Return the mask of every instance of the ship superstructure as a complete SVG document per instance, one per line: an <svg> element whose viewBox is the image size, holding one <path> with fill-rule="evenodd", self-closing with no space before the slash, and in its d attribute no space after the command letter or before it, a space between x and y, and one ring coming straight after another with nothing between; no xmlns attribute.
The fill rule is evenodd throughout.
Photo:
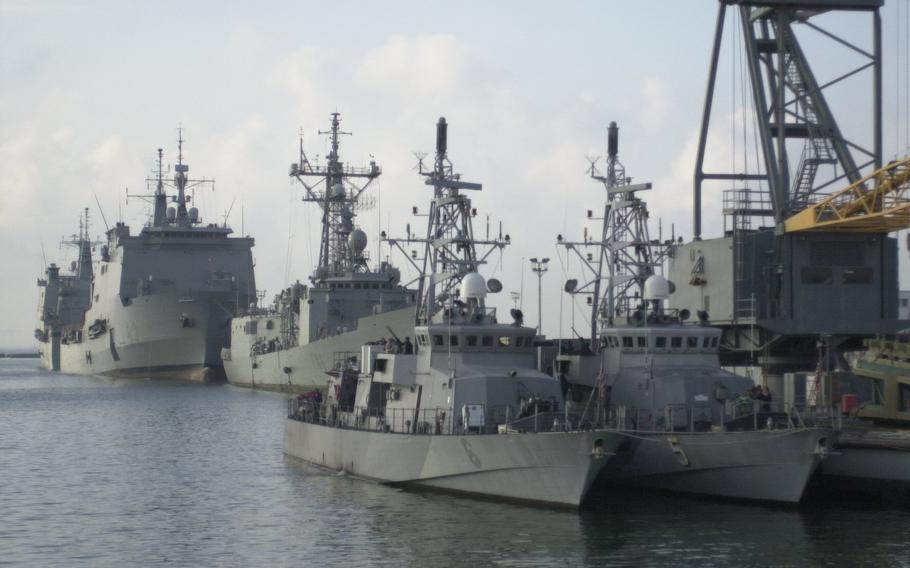
<svg viewBox="0 0 910 568"><path fill-rule="evenodd" d="M231 326L232 347L223 354L228 381L237 385L290 391L305 389L327 372L359 355L361 344L382 338L404 336L413 322L416 293L402 285L399 269L380 260L370 266L367 234L356 225L357 213L370 205L365 192L382 173L379 165L373 160L365 167L352 167L342 161L339 151L341 137L349 133L342 131L340 112L331 114L330 130L319 132L328 136L331 148L324 165L313 163L306 155L301 138L299 160L291 165L289 173L304 189L303 201L317 204L323 213L318 263L307 284L297 282L282 290L269 309L254 309L234 319Z"/></svg>
<svg viewBox="0 0 910 568"><path fill-rule="evenodd" d="M285 427L284 450L289 455L319 465L383 482L573 507L580 505L593 481L622 439L614 431L577 431L577 417L567 414L560 383L535 369L535 329L522 326L520 312L514 311L512 323L499 323L495 309L486 305L486 295L501 290L499 282L485 279L477 272L486 255L480 249L502 249L506 239L477 240L473 237L471 201L462 191L482 189L480 184L464 182L452 170L446 150L447 124L442 118L437 125L437 149L434 170L423 173L433 191L425 237L410 236L404 241L423 245L419 307L409 335L417 338L414 345L371 344L363 347L361 368L350 366L332 374L324 403L318 395L293 400Z"/></svg>
<svg viewBox="0 0 910 568"><path fill-rule="evenodd" d="M67 318L45 318L37 333L44 365L49 369L72 373L210 380L224 379L220 356L222 348L229 344L229 319L255 295L252 253L253 238L229 238L233 231L225 224L205 223L193 201L195 190L214 181L189 178L189 166L184 162L182 129L178 141L178 157L172 180L165 176L163 149L158 149L157 174L148 180L153 192L139 197L152 201L152 217L136 236L131 234L130 227L120 221L108 230L93 271L85 237L81 239L78 273L73 277L77 283L87 283L87 294L79 308ZM59 281L59 273L52 275L50 268L41 299L43 313L47 313L52 282Z"/></svg>

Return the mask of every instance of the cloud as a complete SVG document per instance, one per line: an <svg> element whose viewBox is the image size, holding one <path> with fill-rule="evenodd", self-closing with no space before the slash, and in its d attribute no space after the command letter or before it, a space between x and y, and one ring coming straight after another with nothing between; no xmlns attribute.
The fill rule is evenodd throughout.
<svg viewBox="0 0 910 568"><path fill-rule="evenodd" d="M424 35L413 37L396 35L391 37L382 45L368 51L357 69L356 76L358 83L364 87L395 95L406 93L413 97L449 95L457 84L464 64L469 55L469 49L460 44L453 35Z"/></svg>
<svg viewBox="0 0 910 568"><path fill-rule="evenodd" d="M645 77L642 82L641 93L642 100L639 120L642 126L649 129L656 129L664 125L673 105L669 84L663 79L656 77Z"/></svg>

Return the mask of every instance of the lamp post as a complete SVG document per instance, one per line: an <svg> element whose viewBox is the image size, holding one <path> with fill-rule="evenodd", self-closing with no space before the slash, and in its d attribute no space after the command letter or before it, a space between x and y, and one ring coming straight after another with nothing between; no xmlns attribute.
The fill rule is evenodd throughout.
<svg viewBox="0 0 910 568"><path fill-rule="evenodd" d="M532 266L532 271L537 274L538 280L538 321L537 332L538 334L542 333L542 275L548 271L547 265L550 259L548 258L539 259L535 257L530 259Z"/></svg>

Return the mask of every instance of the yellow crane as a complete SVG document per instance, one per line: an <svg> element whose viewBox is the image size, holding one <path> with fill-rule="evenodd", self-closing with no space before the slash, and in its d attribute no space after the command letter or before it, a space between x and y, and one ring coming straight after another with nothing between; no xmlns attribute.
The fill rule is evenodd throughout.
<svg viewBox="0 0 910 568"><path fill-rule="evenodd" d="M784 221L784 232L815 231L886 233L910 228L910 157L891 163L860 180L795 214Z"/></svg>

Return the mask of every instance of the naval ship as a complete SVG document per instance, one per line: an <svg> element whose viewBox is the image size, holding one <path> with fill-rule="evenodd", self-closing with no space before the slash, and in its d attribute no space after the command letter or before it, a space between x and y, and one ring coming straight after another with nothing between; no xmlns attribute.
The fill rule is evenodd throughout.
<svg viewBox="0 0 910 568"><path fill-rule="evenodd" d="M447 124L442 118L437 125L436 164L425 183L434 187L426 239L409 236L407 241L424 244L416 323L410 327L417 343L398 350L397 345L364 345L359 365L332 372L325 401L317 394L292 400L284 432L285 454L328 468L386 483L576 508L622 439L616 432L572 429L559 381L535 369L536 330L522 325L522 314L514 309L511 323L499 323L496 310L485 305L486 292L501 291L501 283L493 279L486 281L477 271L486 255L478 254L482 245L494 250L505 245L505 239L475 240L471 224L471 202L463 190L481 190L480 184L465 182L455 175L446 156Z"/></svg>
<svg viewBox="0 0 910 568"><path fill-rule="evenodd" d="M577 295L591 289L591 337L574 352L558 354L554 366L572 401L611 416L613 424L627 433L628 441L606 467L601 478L608 484L628 483L658 489L723 497L793 503L800 502L808 482L836 439L837 430L825 425L836 421L836 415L808 416L803 409L788 407L756 393L752 380L721 370L718 353L721 330L708 326L709 314L700 311L697 323L689 324L690 311L664 309L673 285L656 272L673 249L673 240L650 239L646 204L636 193L651 188L650 184L632 184L618 158L618 127L612 122L608 130L607 175L592 174L607 190L601 239L569 242L559 238L559 243L578 254L593 275L590 283L580 286L575 279L567 282L566 291ZM580 251L594 248L599 261L592 261ZM601 293L600 281L606 282L606 289Z"/></svg>
<svg viewBox="0 0 910 568"><path fill-rule="evenodd" d="M308 285L297 282L282 290L269 309L252 309L231 323L231 346L222 353L227 380L234 385L292 392L309 389L330 370L335 369L360 356L360 346L383 337L402 341L413 331L415 292L402 286L399 270L387 262L380 261L370 266L367 234L355 225L357 212L371 205L364 192L381 174L381 167L373 160L367 167L351 167L342 162L339 152L340 135L350 134L340 130L340 113L331 113L331 128L319 133L329 135L331 149L324 166L311 163L304 152L301 138L299 161L290 166L290 176L301 184L306 191L302 201L318 204L322 211L322 228L319 259Z"/></svg>
<svg viewBox="0 0 910 568"><path fill-rule="evenodd" d="M204 381L224 380L220 351L229 341L229 323L240 305L248 305L255 294L251 238L230 238L232 231L226 224L204 223L197 207L191 205L195 190L214 181L189 178L189 166L183 162L183 131L178 139L178 158L172 182L165 178L162 149L158 149L157 176L146 181L155 188L151 195L140 196L152 200L153 212L150 222L133 236L129 226L121 222L109 229L97 260L93 262L87 225L76 240L80 256L70 274L61 274L58 266L49 265L45 278L40 280L39 323L36 333L43 367L67 373L164 378ZM177 190L175 195L168 195L168 189Z"/></svg>

